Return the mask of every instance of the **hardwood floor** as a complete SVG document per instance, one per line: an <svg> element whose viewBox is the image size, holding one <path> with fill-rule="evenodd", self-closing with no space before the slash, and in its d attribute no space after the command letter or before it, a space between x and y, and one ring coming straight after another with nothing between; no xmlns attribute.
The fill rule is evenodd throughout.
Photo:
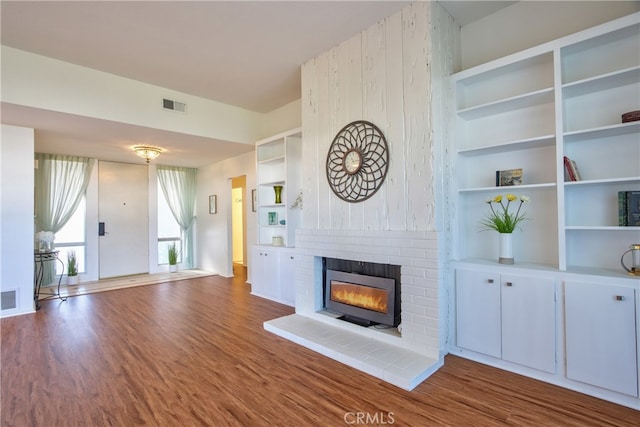
<svg viewBox="0 0 640 427"><path fill-rule="evenodd" d="M331 426L350 425L449 426L499 426L504 425L549 426L638 426L640 412L449 355L443 368L409 393L264 331L261 322L294 312L291 308L250 295L242 276L231 279L213 276L69 298L67 302L46 301L37 314L1 319L1 426L202 426Z"/></svg>

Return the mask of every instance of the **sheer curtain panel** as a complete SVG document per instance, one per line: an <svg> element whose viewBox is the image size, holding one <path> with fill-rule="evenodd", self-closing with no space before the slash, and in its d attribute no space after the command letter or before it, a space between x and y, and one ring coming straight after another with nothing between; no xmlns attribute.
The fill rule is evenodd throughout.
<svg viewBox="0 0 640 427"><path fill-rule="evenodd" d="M183 231L184 239L182 258L183 262L187 268L193 268L193 225L195 221L196 174L198 170L191 168L164 166L159 165L157 168L157 174L162 191L173 215Z"/></svg>
<svg viewBox="0 0 640 427"><path fill-rule="evenodd" d="M50 231L55 233L61 229L73 215L86 191L94 160L89 158L60 155L36 153L37 167L35 171L35 218L36 232L43 231ZM52 263L44 270L43 284L51 284L55 278L55 271Z"/></svg>

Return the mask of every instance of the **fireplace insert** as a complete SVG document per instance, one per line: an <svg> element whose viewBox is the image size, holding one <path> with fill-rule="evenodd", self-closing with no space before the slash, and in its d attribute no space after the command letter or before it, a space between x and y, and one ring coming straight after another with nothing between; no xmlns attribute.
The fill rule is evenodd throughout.
<svg viewBox="0 0 640 427"><path fill-rule="evenodd" d="M343 315L342 319L366 326L378 324L390 326L397 326L400 322L400 299L399 266L387 266L378 264L326 259L324 274L325 278L324 300L326 309ZM339 268L352 271L340 271Z"/></svg>

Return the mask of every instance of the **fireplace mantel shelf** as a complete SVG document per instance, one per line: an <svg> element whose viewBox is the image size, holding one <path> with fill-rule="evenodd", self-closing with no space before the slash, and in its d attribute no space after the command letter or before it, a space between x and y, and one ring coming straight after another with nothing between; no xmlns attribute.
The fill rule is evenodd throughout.
<svg viewBox="0 0 640 427"><path fill-rule="evenodd" d="M263 323L265 330L285 338L340 362L407 390L411 390L442 366L443 362L409 350L400 348L379 340L372 338L298 314L294 314Z"/></svg>

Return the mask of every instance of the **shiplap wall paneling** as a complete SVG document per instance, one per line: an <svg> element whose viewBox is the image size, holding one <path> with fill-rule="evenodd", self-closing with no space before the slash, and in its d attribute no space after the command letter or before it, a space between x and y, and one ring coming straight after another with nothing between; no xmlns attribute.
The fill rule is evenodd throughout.
<svg viewBox="0 0 640 427"><path fill-rule="evenodd" d="M301 72L302 77L301 81L302 101L301 105L302 111L302 154L303 170L302 174L303 208L302 212L303 222L303 227L310 227L314 228L318 225L319 205L318 179L320 175L319 166L319 149L317 127L318 129L318 106L317 89L318 85L317 70L317 57L302 65Z"/></svg>
<svg viewBox="0 0 640 427"><path fill-rule="evenodd" d="M383 229L394 230L406 230L407 222L407 201L405 168L406 160L405 153L404 122L404 88L403 75L404 65L403 60L402 11L389 17L385 20L386 28L385 37L386 85L387 89L386 108L386 118L385 127L380 126L385 134L390 149L390 159L388 172L384 186L386 198L384 202L385 208L388 214L383 225Z"/></svg>
<svg viewBox="0 0 640 427"><path fill-rule="evenodd" d="M363 118L377 125L384 133L386 130L386 99L387 95L386 76L386 70L385 21L381 21L363 32L363 66L362 70L363 88ZM386 187L384 184L373 196L361 203L364 208L364 217L363 230L377 230L386 229L384 226L388 212L386 204Z"/></svg>
<svg viewBox="0 0 640 427"><path fill-rule="evenodd" d="M406 169L407 193L408 230L433 230L433 203L434 199L433 188L429 188L433 173L431 153L431 117L430 113L431 89L431 82L429 58L431 30L430 25L430 4L419 2L403 10L403 46L405 118L405 128L407 144Z"/></svg>

